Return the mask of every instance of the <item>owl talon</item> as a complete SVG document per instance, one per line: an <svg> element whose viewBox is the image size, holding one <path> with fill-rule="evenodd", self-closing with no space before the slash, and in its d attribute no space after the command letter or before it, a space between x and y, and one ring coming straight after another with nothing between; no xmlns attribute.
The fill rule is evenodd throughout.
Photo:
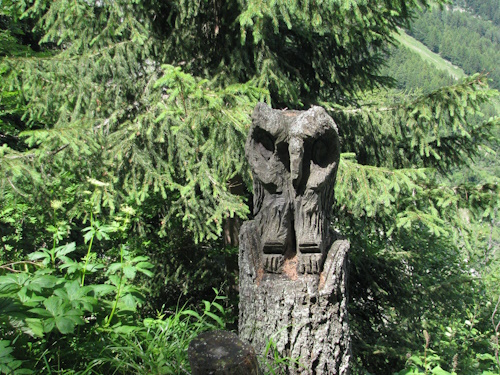
<svg viewBox="0 0 500 375"><path fill-rule="evenodd" d="M280 273L284 261L284 257L281 255L265 255L264 258L264 267L265 271L272 273Z"/></svg>
<svg viewBox="0 0 500 375"><path fill-rule="evenodd" d="M302 274L318 274L321 269L322 258L322 254L301 254L299 260L298 268L298 272Z"/></svg>
<svg viewBox="0 0 500 375"><path fill-rule="evenodd" d="M305 265L303 263L299 263L298 266L298 271L300 274L304 274L305 272Z"/></svg>

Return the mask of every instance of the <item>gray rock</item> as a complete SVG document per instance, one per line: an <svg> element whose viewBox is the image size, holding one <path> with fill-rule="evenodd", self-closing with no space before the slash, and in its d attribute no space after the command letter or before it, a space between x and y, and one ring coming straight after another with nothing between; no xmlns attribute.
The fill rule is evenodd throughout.
<svg viewBox="0 0 500 375"><path fill-rule="evenodd" d="M260 374L256 355L254 349L249 345L240 340L236 334L228 331L211 331L202 333L191 342L188 349L188 355L191 368L193 375L258 375Z"/></svg>

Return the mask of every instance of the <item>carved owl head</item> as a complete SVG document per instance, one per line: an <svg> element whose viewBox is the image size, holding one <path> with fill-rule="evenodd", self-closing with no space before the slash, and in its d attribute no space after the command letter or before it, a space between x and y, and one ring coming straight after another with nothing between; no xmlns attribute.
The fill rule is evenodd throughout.
<svg viewBox="0 0 500 375"><path fill-rule="evenodd" d="M306 190L319 190L326 184L328 189L333 189L340 155L340 144L336 124L323 108L315 106L307 111L291 111L273 110L263 103L259 103L254 110L252 117L252 124L246 145L246 155L253 173L255 183L263 185L256 190L262 189L273 194L278 193L290 194L290 198L304 194ZM255 215L259 212L261 204L255 204Z"/></svg>

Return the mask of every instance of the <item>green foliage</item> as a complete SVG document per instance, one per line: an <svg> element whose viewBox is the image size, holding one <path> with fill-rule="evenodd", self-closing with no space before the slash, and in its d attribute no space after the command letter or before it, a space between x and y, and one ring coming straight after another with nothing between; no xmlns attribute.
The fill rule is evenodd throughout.
<svg viewBox="0 0 500 375"><path fill-rule="evenodd" d="M497 25L500 24L500 8L495 0L465 0L460 1L456 1L457 5L464 6L469 9L475 14L479 16L490 20Z"/></svg>
<svg viewBox="0 0 500 375"><path fill-rule="evenodd" d="M41 47L51 54L44 57L21 58L11 53L3 59L2 92L22 92L24 137L31 152L19 155L9 148L2 155L3 177L0 183L4 190L23 194L23 185L30 186L34 183L44 200L62 199L48 192L47 185L75 186L73 206L68 209L68 219L86 212L78 203L85 200L85 192L92 191L93 212L113 211L123 203L143 205L152 197L168 202L162 207L151 208L161 216L160 235L167 233L173 215L180 217L183 228L191 232L195 240L212 239L221 233L223 220L227 217L247 215L248 210L241 200L228 193L227 182L238 173L246 176L242 147L249 121L248 114L258 100L267 96L275 105L289 106L333 99L375 86L385 79L376 75L382 52L397 26L404 26L418 2L384 2L381 6L352 1L343 5L331 2L317 4L273 3L265 7L253 2L211 5L207 2L173 4L106 1L94 4L61 1L9 3L9 23L20 23L12 14L22 15L22 22L35 24ZM312 59L305 61L302 57L304 45L310 46ZM337 60L327 64L327 56L335 56Z"/></svg>
<svg viewBox="0 0 500 375"><path fill-rule="evenodd" d="M0 339L0 373L5 374L11 374L15 375L20 374L30 374L33 372L30 370L25 368L21 368L23 361L17 360L10 354L15 350L11 346L11 342L7 340Z"/></svg>
<svg viewBox="0 0 500 375"><path fill-rule="evenodd" d="M190 373L190 369L187 356L188 345L201 331L216 329L224 329L224 309L220 302L226 298L220 295L215 289L215 297L211 302L203 301L204 307L201 313L187 308L182 308L172 312L165 312L160 314L155 318L145 318L140 325L128 327L127 334L117 335L111 338L109 342L99 356L93 361L92 366L94 372L101 368L105 368L115 374L175 374Z"/></svg>
<svg viewBox="0 0 500 375"><path fill-rule="evenodd" d="M58 228L48 228L53 233L54 243L53 248L43 248L30 254L29 260L13 262L1 265L0 286L0 331L5 340L5 355L11 355L12 351L7 345L15 346L15 355L35 368L37 364L32 362L35 356L42 355L46 360L58 358L60 365L67 366L67 362L75 364L85 358L72 358L72 354L65 345L74 350L83 334L93 335L99 332L116 331L132 317L137 308L144 300L141 290L131 283L138 272L151 276L149 269L153 267L144 256L134 256L122 246L119 259L109 257L107 261L98 260L91 246L83 259L78 259L76 245L74 241L61 246L56 245L62 238ZM86 229L88 242L92 243L93 236L100 240L117 230L118 226L100 226L95 221L92 226ZM84 286L84 276L95 272L93 283ZM119 317L118 323L113 317Z"/></svg>
<svg viewBox="0 0 500 375"><path fill-rule="evenodd" d="M183 308L173 312L167 310L153 319L138 320L133 314L144 301L143 291L132 283L140 272L150 278L152 265L145 256L134 256L125 247L121 245L118 259L99 260L90 245L85 256L79 260L75 255L76 249L75 242L64 245L32 252L29 260L0 265L4 274L0 275L0 330L3 338L0 342L0 371L6 374L26 374L42 368L49 372L74 370L78 373L105 373L128 374L131 370L135 373L179 373L190 370L187 360L187 345L201 331L209 329L223 329L225 325L225 310L221 303L226 299L215 290L215 298L210 302L204 301L201 313L193 309ZM83 231L87 243L109 239L114 232L124 229L117 225L102 225L96 220ZM85 275L92 276L93 282L85 285ZM54 230L54 237L59 241L58 232Z"/></svg>
<svg viewBox="0 0 500 375"><path fill-rule="evenodd" d="M439 228L448 228L442 235L454 240L446 246L456 252L457 258L447 260L448 264L462 265L463 272L472 276L467 283L466 289L461 291L455 277L449 278L445 273L435 280L450 280L446 284L446 297L456 310L452 312L439 309L439 315L434 316L425 311L419 313L425 319L409 330L414 335L425 329L433 339L423 352L408 342L406 350L398 351L402 354L406 351L411 359L402 373L486 373L498 373L498 361L494 360L499 347L495 343L496 332L491 317L497 292L499 259L495 254L498 247L498 184L495 153L498 149L498 120L494 120L498 112L492 103L479 105L486 116L482 118L473 113L462 120L472 129L479 129L487 123L489 136L483 138L484 143L473 156L474 162L467 162L468 155L455 166L451 165L439 169L448 176L437 176L435 187L430 190L424 201L430 202L438 197L433 215L425 217L425 210L418 212L416 222L426 223L428 218L438 216L443 222L436 222ZM412 33L420 33L417 37L432 47L434 42L449 32L449 36L467 23L467 28L455 33L455 50L466 44L468 53L479 55L486 60L495 56L483 49L479 53L477 47L478 33L485 37L494 37L494 25L485 23L480 19L449 9L440 11L435 10L416 20ZM360 339L356 344L367 349L371 346L378 349L366 351L372 353L394 346L401 346L401 340L385 346ZM389 303L389 298L380 291L372 298L380 300L377 305ZM426 279L432 280L427 270L417 279L422 286ZM464 66L461 57L448 55L453 63ZM446 150L438 150L439 157L451 156ZM404 260L404 266L411 265L410 269L417 270L414 263ZM445 25L436 23L437 14L444 22L452 22ZM429 297L434 301L428 309L436 310L435 296ZM437 243L433 242L434 250L441 254ZM470 9L464 2L454 2L465 8ZM429 260L421 258L419 262L429 265ZM471 140L476 143L479 139L472 135ZM456 144L455 149L462 149L462 144ZM383 291L391 290L390 283ZM384 329L389 325L381 324ZM400 334L399 340L406 335ZM418 305L427 305L421 301ZM371 361L375 366L378 361ZM382 311L388 311L386 306Z"/></svg>
<svg viewBox="0 0 500 375"><path fill-rule="evenodd" d="M257 60L260 64L259 83L269 88L274 105L280 107L316 104L318 100L333 101L345 100L345 96L355 96L361 91L377 87L381 84L387 83L387 79L377 74L381 63L381 55L392 40L391 31L395 31L398 27L406 26L416 8L428 5L428 2L407 1L403 2L391 1L374 2L356 1L303 2L297 1L275 1L265 4L259 1L244 1L245 7L239 18L242 28L242 37L244 41L252 40L256 46Z"/></svg>
<svg viewBox="0 0 500 375"><path fill-rule="evenodd" d="M456 351L449 364L450 372L442 368L444 358L440 356L439 352L430 348L433 342L443 350L447 347L458 346L471 347L479 341L486 341L483 334L475 328L475 324L479 322L475 317L472 317L473 321L467 319L464 323L460 322L454 327L441 328L446 331L444 335L440 335L440 340L432 340L430 335L427 330L423 331L425 342L423 353L410 355L407 361L405 370L396 373L394 375L427 374L455 375L458 373L466 373L488 375L499 374L500 368L497 358L490 353L478 354L473 352L471 356L464 357L467 360L471 360L467 367L463 369L463 359L459 354L466 354L462 351ZM498 355L498 348L495 353Z"/></svg>
<svg viewBox="0 0 500 375"><path fill-rule="evenodd" d="M428 94L414 97L394 96L380 93L377 98L369 97L360 107L340 108L332 108L332 115L340 126L340 133L347 149L356 154L360 163L393 168L428 167L436 168L443 172L455 165L464 165L473 156L479 152L480 145L490 138L491 129L499 123L498 117L491 118L478 125L469 119L480 111L480 105L499 93L488 89L485 77L476 75L454 85L438 89ZM367 145L366 139L373 140ZM341 124L351 124L345 127Z"/></svg>
<svg viewBox="0 0 500 375"><path fill-rule="evenodd" d="M336 190L338 226L351 241L350 298L351 327L353 335L354 369L359 372L388 373L404 366L406 353L417 353L413 335L427 328L434 335L440 329L436 322L466 321L465 313L475 305L485 304L495 289L490 283L491 289L482 281L496 272L481 265L489 245L478 236L478 223L498 220L495 208L499 203L498 185L494 184L477 184L443 185L441 174L467 162L472 154L480 152L479 144L489 142L492 130L498 125L498 118L491 118L479 124L469 119L478 111L468 112L496 93L485 89L477 96L477 88L486 86L484 77L475 76L454 85L432 91L428 94L410 97L388 93L366 98L362 106L347 108L331 107L330 112L338 124L344 146L354 152L341 154ZM462 372L471 371L477 353L485 354L492 353L484 336L479 335L478 343L468 347L442 345L435 348L441 360L450 362L457 354ZM491 332L491 326L486 328L486 312L480 318L483 332ZM489 261L493 268L498 266L498 257L490 257ZM476 301L474 296L479 292L484 294L484 300ZM477 277L478 268L484 278ZM447 342L440 336L440 343Z"/></svg>
<svg viewBox="0 0 500 375"><path fill-rule="evenodd" d="M274 375L279 374L286 373L289 368L298 368L305 367L300 363L300 359L296 359L289 357L283 357L279 352L272 336L267 343L264 354L262 358L260 358L260 368L263 369L265 374Z"/></svg>

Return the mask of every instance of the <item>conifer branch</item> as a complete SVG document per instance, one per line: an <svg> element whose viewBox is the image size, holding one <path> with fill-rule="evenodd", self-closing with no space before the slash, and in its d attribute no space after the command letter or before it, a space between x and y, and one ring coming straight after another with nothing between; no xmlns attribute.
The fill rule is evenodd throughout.
<svg viewBox="0 0 500 375"><path fill-rule="evenodd" d="M7 180L13 189L19 194L24 197L28 197L29 196L23 193L15 187L10 178L11 177L7 177Z"/></svg>

